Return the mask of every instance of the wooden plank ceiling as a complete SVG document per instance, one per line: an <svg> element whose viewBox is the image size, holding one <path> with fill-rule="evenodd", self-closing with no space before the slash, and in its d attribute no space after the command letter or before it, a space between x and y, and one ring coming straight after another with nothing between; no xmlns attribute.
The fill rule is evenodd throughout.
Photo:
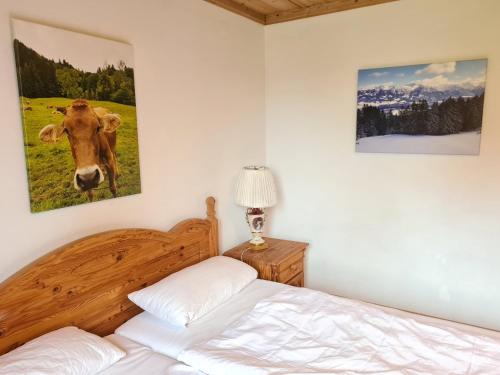
<svg viewBox="0 0 500 375"><path fill-rule="evenodd" d="M264 25L272 24L336 12L396 1L398 0L204 0L206 1L253 20Z"/></svg>

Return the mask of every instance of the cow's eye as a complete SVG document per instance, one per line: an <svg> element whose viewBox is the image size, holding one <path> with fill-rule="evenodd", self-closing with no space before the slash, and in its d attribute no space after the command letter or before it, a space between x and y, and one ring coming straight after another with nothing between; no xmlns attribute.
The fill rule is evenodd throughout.
<svg viewBox="0 0 500 375"><path fill-rule="evenodd" d="M100 129L100 127L97 127L96 129L96 133L99 133Z"/></svg>

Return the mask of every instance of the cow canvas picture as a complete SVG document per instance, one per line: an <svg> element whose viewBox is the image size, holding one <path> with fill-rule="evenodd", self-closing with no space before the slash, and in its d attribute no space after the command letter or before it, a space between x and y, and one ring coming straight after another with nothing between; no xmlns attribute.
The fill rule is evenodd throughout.
<svg viewBox="0 0 500 375"><path fill-rule="evenodd" d="M133 49L127 44L21 20L13 19L12 24L23 128L31 211L38 212L140 193L141 189L135 95Z"/></svg>
<svg viewBox="0 0 500 375"><path fill-rule="evenodd" d="M362 152L478 155L480 150L483 108L485 91L487 59L456 61L385 68L359 70L358 78L356 152Z"/></svg>

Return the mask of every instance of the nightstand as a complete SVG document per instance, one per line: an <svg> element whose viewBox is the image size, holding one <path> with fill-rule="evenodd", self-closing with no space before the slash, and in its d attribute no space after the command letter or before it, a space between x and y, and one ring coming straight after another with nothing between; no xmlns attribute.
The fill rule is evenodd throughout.
<svg viewBox="0 0 500 375"><path fill-rule="evenodd" d="M266 250L255 250L249 249L250 246L248 242L241 244L236 247L225 252L223 256L228 256L243 261L253 267L258 271L258 278L273 281L299 287L304 287L304 253L308 246L308 243L283 240L271 238L264 238L269 246Z"/></svg>

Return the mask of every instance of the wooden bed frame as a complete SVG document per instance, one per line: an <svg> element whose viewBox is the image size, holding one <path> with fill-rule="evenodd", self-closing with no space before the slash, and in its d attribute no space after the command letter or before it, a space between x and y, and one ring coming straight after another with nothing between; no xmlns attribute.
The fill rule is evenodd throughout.
<svg viewBox="0 0 500 375"><path fill-rule="evenodd" d="M218 254L218 226L215 210L215 199L210 197L206 199L207 209L207 219L185 219L167 232L145 229L121 229L96 234L74 241L55 250L33 262L0 284L0 354L5 353L40 335L56 329L71 325L102 336L113 333L115 329L142 310L126 298L129 293L155 283L170 274Z"/></svg>

